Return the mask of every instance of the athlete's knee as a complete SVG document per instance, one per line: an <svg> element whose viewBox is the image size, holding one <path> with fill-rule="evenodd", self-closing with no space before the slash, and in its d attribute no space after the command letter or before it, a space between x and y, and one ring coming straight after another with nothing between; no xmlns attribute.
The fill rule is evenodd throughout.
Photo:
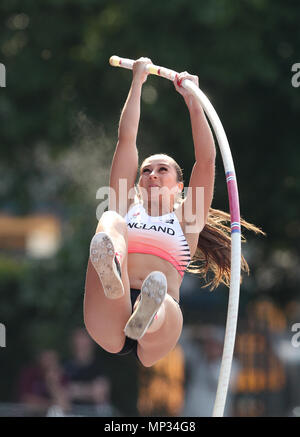
<svg viewBox="0 0 300 437"><path fill-rule="evenodd" d="M120 352L122 349L124 345L124 341L118 341L117 343L113 342L113 344L110 340L110 342L103 342L100 344L99 342L99 344L103 350L104 349L107 352L112 354L116 354Z"/></svg>
<svg viewBox="0 0 300 437"><path fill-rule="evenodd" d="M84 319L84 323L87 331L91 338L103 349L107 352L115 354L121 351L123 347L125 339L125 337L121 336L119 337L121 338L113 338L111 337L107 339L98 334L100 333L95 329L95 328L87 315L85 315Z"/></svg>
<svg viewBox="0 0 300 437"><path fill-rule="evenodd" d="M126 223L123 217L115 211L113 210L108 210L103 213L100 219L101 222L114 223Z"/></svg>
<svg viewBox="0 0 300 437"><path fill-rule="evenodd" d="M137 353L139 360L144 367L150 367L154 366L157 362L163 359L176 345L176 343L174 346L164 351L157 351L149 353L150 351L145 350L145 349L138 346Z"/></svg>
<svg viewBox="0 0 300 437"><path fill-rule="evenodd" d="M154 357L154 354L150 354L148 353L142 348L141 348L139 344L137 350L137 355L139 360L144 367L151 367L157 363L162 357L161 356L157 357Z"/></svg>
<svg viewBox="0 0 300 437"><path fill-rule="evenodd" d="M148 357L146 359L143 357L139 357L139 359L141 363L144 367L151 367L155 365L157 361L160 361L158 360L154 361L154 360Z"/></svg>
<svg viewBox="0 0 300 437"><path fill-rule="evenodd" d="M101 217L97 228L97 232L108 229L115 229L119 232L123 234L127 232L127 225L124 218L119 214L115 211L111 210L104 212Z"/></svg>

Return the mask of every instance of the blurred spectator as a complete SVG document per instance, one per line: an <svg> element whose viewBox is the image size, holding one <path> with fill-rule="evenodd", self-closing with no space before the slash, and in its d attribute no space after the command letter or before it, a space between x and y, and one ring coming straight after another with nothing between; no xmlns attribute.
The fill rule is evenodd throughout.
<svg viewBox="0 0 300 437"><path fill-rule="evenodd" d="M26 405L33 415L45 415L51 407L56 407L57 411L62 415L70 409L67 386L68 380L60 364L57 352L51 349L47 349L40 352L37 357L36 362L21 370L17 389L18 401Z"/></svg>
<svg viewBox="0 0 300 437"><path fill-rule="evenodd" d="M175 348L151 367L139 366L139 386L138 401L137 405L140 416L169 417L175 417L180 414L184 400L184 385L185 379L184 356L182 348L178 343Z"/></svg>
<svg viewBox="0 0 300 437"><path fill-rule="evenodd" d="M241 365L241 370L237 383L235 399L235 416L250 417L259 417L282 416L286 416L287 401L286 403L287 383L286 372L283 361L276 351L279 339L286 330L286 320L284 312L268 297L262 297L249 303L246 309L246 319L241 321L237 334L236 345L236 354Z"/></svg>
<svg viewBox="0 0 300 437"><path fill-rule="evenodd" d="M110 393L111 389L109 380L106 376L102 365L95 355L95 345L86 331L82 328L76 328L71 335L71 348L72 358L65 363L64 368L69 380L69 395L73 406L97 407L99 413L102 411L105 415L109 414L108 409L110 405Z"/></svg>
<svg viewBox="0 0 300 437"><path fill-rule="evenodd" d="M185 404L182 412L182 416L187 417L208 417L212 416L218 383L225 335L224 329L214 325L207 325L187 328L182 332L181 343L184 349L186 365L186 385ZM237 361L233 359L231 371L230 386L228 392L224 416L232 416L232 398L230 389L232 389L235 385L239 368Z"/></svg>
<svg viewBox="0 0 300 437"><path fill-rule="evenodd" d="M295 299L288 302L285 308L286 322L287 326L285 330L277 335L274 342L274 349L280 359L285 365L287 384L287 388L286 399L287 403L286 414L288 416L300 416L300 391L298 382L300 378L300 341L298 331L299 333L300 317L300 301Z"/></svg>

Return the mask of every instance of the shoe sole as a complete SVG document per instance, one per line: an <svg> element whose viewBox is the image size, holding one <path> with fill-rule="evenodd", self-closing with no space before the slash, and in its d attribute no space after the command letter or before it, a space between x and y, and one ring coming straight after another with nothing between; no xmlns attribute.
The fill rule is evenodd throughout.
<svg viewBox="0 0 300 437"><path fill-rule="evenodd" d="M95 234L91 241L90 248L90 260L96 271L102 284L105 295L111 299L118 299L124 295L124 288L115 264L114 257L115 259L115 252L112 240L110 238L105 232L100 232Z"/></svg>
<svg viewBox="0 0 300 437"><path fill-rule="evenodd" d="M126 336L136 340L140 339L146 332L159 308L163 302L167 292L167 281L165 275L160 272L151 272L144 281L141 288L140 300L135 310L126 325L124 331Z"/></svg>

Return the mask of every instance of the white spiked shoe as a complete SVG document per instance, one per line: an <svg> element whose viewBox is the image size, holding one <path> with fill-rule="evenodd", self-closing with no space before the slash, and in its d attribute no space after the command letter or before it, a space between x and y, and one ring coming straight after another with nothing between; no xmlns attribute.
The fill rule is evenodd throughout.
<svg viewBox="0 0 300 437"><path fill-rule="evenodd" d="M167 292L167 281L165 275L157 270L149 274L144 281L141 288L140 300L135 310L126 325L124 331L126 336L136 340L141 338L146 332L156 314L164 300Z"/></svg>
<svg viewBox="0 0 300 437"><path fill-rule="evenodd" d="M91 241L90 248L90 259L98 275L103 286L103 289L106 296L111 299L116 299L122 297L124 294L124 290L121 278L121 272L119 264L115 255L115 252L112 240L105 232L100 232L95 234Z"/></svg>

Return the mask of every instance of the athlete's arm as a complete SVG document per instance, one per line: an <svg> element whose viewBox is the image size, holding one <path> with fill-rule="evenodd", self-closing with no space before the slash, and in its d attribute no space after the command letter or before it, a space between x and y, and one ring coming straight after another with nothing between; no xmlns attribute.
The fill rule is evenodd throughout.
<svg viewBox="0 0 300 437"><path fill-rule="evenodd" d="M151 63L151 60L147 58L141 58L133 64L133 77L129 93L121 114L118 132L118 140L112 163L110 175L110 187L114 190L116 197L116 205L114 205L113 198L110 198L109 208L123 214L127 211L130 204L133 200L128 198L129 190L133 188L136 179L138 167L138 151L136 145L137 136L140 117L140 104L142 85L146 81L148 73L145 70L145 65ZM122 179L123 188L120 192L119 180Z"/></svg>
<svg viewBox="0 0 300 437"><path fill-rule="evenodd" d="M195 155L195 163L192 170L186 199L182 206L183 209L182 214L184 222L190 223L194 222L193 217L197 217L198 221L196 224L196 232L200 232L206 223L208 214L212 201L214 188L215 170L215 163L216 151L213 136L209 125L200 102L190 92L179 85L175 79L174 84L177 91L182 94L189 111L191 123ZM187 78L193 81L198 87L198 77L190 75L186 72L179 75L179 81ZM199 201L197 209L197 201L196 197L201 198L201 192L196 196L196 187L203 187L203 206Z"/></svg>

